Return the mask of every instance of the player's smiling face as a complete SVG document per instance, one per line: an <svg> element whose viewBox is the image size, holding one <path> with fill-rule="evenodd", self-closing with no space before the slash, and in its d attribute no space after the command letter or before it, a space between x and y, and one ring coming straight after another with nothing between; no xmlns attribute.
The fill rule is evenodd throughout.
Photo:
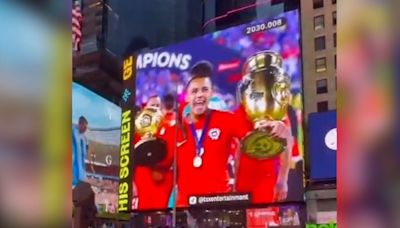
<svg viewBox="0 0 400 228"><path fill-rule="evenodd" d="M204 114L207 110L208 109L209 99L211 98L212 94L212 84L210 78L206 77L202 78L199 78L193 79L190 83L188 87L187 101L189 104L191 109L191 113L197 116Z"/></svg>

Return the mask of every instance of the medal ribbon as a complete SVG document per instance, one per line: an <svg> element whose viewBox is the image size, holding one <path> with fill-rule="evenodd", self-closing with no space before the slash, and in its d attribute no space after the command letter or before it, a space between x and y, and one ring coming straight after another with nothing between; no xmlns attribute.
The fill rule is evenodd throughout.
<svg viewBox="0 0 400 228"><path fill-rule="evenodd" d="M206 115L205 125L204 126L201 133L200 139L198 138L195 127L193 121L191 121L190 126L191 131L193 136L195 140L196 146L196 156L200 157L202 156L201 151L205 138L206 133L208 129L208 127L211 117L211 111L208 111Z"/></svg>

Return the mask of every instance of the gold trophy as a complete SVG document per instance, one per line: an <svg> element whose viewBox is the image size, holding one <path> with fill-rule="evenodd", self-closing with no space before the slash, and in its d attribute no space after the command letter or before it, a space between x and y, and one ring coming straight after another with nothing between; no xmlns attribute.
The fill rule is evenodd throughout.
<svg viewBox="0 0 400 228"><path fill-rule="evenodd" d="M138 114L135 120L135 131L141 138L141 140L135 144L133 162L134 160L135 165L144 166L154 166L165 158L167 151L166 142L162 139L155 137L162 123L163 115L160 109L152 107L146 108Z"/></svg>
<svg viewBox="0 0 400 228"><path fill-rule="evenodd" d="M244 64L243 71L243 77L238 87L238 98L241 102L248 117L251 121L256 122L262 120L282 120L286 114L291 92L290 91L291 87L289 78L284 72L282 68L282 58L278 53L271 51L263 51L249 57ZM285 139L272 137L267 129L256 129L249 134L242 140L241 147L242 151L251 157L259 159L266 159L274 157L278 155L285 150L287 143Z"/></svg>

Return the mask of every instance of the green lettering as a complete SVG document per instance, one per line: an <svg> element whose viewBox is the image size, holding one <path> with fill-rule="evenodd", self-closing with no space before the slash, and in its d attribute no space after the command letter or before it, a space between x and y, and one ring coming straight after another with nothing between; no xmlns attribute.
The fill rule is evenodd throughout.
<svg viewBox="0 0 400 228"><path fill-rule="evenodd" d="M127 167L129 163L129 156L125 155L123 156L121 156L120 161L120 167Z"/></svg>
<svg viewBox="0 0 400 228"><path fill-rule="evenodd" d="M130 122L126 122L128 123L122 124L121 129L121 134L129 133L130 131ZM130 121L130 118L129 119Z"/></svg>
<svg viewBox="0 0 400 228"><path fill-rule="evenodd" d="M129 168L127 167L121 167L120 170L120 179L123 179L128 177L129 175Z"/></svg>
<svg viewBox="0 0 400 228"><path fill-rule="evenodd" d="M126 194L128 190L128 186L129 187L127 182L124 182L120 184L119 187L119 193L120 197L119 195L120 200L121 198L125 198L120 196L123 194Z"/></svg>
<svg viewBox="0 0 400 228"><path fill-rule="evenodd" d="M119 200L118 203L118 212L123 212L128 211L128 200L126 199L122 200Z"/></svg>
<svg viewBox="0 0 400 228"><path fill-rule="evenodd" d="M130 140L130 135L128 134L122 134L121 137L121 144L128 144L129 146Z"/></svg>
<svg viewBox="0 0 400 228"><path fill-rule="evenodd" d="M121 125L126 124L124 123L130 122L131 118L130 119L131 110L126 110L126 111L122 113L122 121Z"/></svg>
<svg viewBox="0 0 400 228"><path fill-rule="evenodd" d="M130 150L129 152L129 143L125 144L122 144L121 147L120 152L120 156L123 156L129 154Z"/></svg>

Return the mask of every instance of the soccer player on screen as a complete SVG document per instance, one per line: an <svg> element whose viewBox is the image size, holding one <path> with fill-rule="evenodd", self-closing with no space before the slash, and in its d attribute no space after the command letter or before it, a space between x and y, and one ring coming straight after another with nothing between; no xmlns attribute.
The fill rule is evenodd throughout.
<svg viewBox="0 0 400 228"><path fill-rule="evenodd" d="M177 118L175 110L174 111L176 101L175 96L171 94L168 94L163 97L164 119L164 123L170 125L174 125L176 122Z"/></svg>
<svg viewBox="0 0 400 228"><path fill-rule="evenodd" d="M88 145L88 141L85 134L87 130L88 122L84 116L80 116L78 121L78 125L73 127L72 132L72 157L73 171L72 186L74 187L80 182L87 182L87 174L86 170L85 159L87 156L89 146Z"/></svg>
<svg viewBox="0 0 400 228"><path fill-rule="evenodd" d="M176 141L175 136L175 122L164 119L156 136L158 138L164 139L167 144L167 154L163 161L151 167L145 166L136 166L134 171L133 184L136 188L136 192L134 192L134 196L136 195L138 204L136 209L143 210L158 209L162 209L167 207L172 188L173 180L173 174L171 166L172 167L174 147ZM157 94L149 98L144 108L153 108L160 109L162 106L161 99ZM142 139L139 135L135 134L135 138L134 140L135 144ZM142 137L146 138L146 135Z"/></svg>
<svg viewBox="0 0 400 228"><path fill-rule="evenodd" d="M266 128L271 131L272 135L279 138L284 138L287 142L287 146L283 152L278 156L274 158L260 160L249 156L242 151L239 151L237 158L236 186L235 190L238 192L250 192L252 197L251 202L254 203L268 203L282 201L287 198L288 186L288 178L290 167L291 153L293 145L293 138L291 133L289 120L285 119L285 121L272 121L280 124L280 127L271 130L270 126L271 121L262 120L254 124L254 128ZM249 122L242 106L240 107L235 113L238 119L244 119Z"/></svg>
<svg viewBox="0 0 400 228"><path fill-rule="evenodd" d="M234 138L242 139L246 134L254 128L253 123L244 118L239 118L233 113L214 110L209 108L209 101L213 94L213 87L211 78L212 74L212 65L208 62L203 61L196 64L190 71L191 77L186 87L187 93L186 100L190 107L190 113L184 119L184 128L188 129L186 135L186 139L178 143L177 162L178 176L177 180L178 188L178 196L177 207L188 207L188 197L192 195L220 194L229 192L228 158L231 152L231 143ZM283 138L287 137L288 128L280 121L267 121L257 123L257 127L261 127L270 128L273 134Z"/></svg>
<svg viewBox="0 0 400 228"><path fill-rule="evenodd" d="M151 107L156 108L161 108L162 105L160 96L156 95L152 95L154 96L150 96L145 105L145 108Z"/></svg>
<svg viewBox="0 0 400 228"><path fill-rule="evenodd" d="M285 200L287 198L288 186L288 178L294 141L292 134L289 117L286 110L281 120L272 121L265 119L265 116L260 115L259 118L264 120L255 121L254 129L264 129L272 137L278 139L282 139L287 143L283 151L279 154L270 158L261 159L250 156L244 151L240 151L237 157L238 165L236 179L236 191L241 192L251 192L252 203L268 203ZM255 75L251 84L248 84L250 89L255 89L259 86L270 86L273 84L262 84L270 82L261 80L260 76L265 77L264 73L258 74L262 71L253 70L259 75ZM250 121L246 113L244 105L249 105L244 101L239 107L236 113L238 119L244 119ZM281 91L275 89L276 99L279 97L283 100L290 97L289 88ZM283 72L271 70L269 72L274 73L273 77L269 78L270 80L279 78ZM274 128L268 127L272 123L276 123L282 127ZM249 67L246 63L242 72L246 75ZM269 106L278 100L273 101L265 101L264 105ZM260 110L262 110L262 104L258 103ZM258 93L249 93L245 92L249 95L254 95ZM257 85L256 83L262 83ZM256 99L250 99L253 101Z"/></svg>

